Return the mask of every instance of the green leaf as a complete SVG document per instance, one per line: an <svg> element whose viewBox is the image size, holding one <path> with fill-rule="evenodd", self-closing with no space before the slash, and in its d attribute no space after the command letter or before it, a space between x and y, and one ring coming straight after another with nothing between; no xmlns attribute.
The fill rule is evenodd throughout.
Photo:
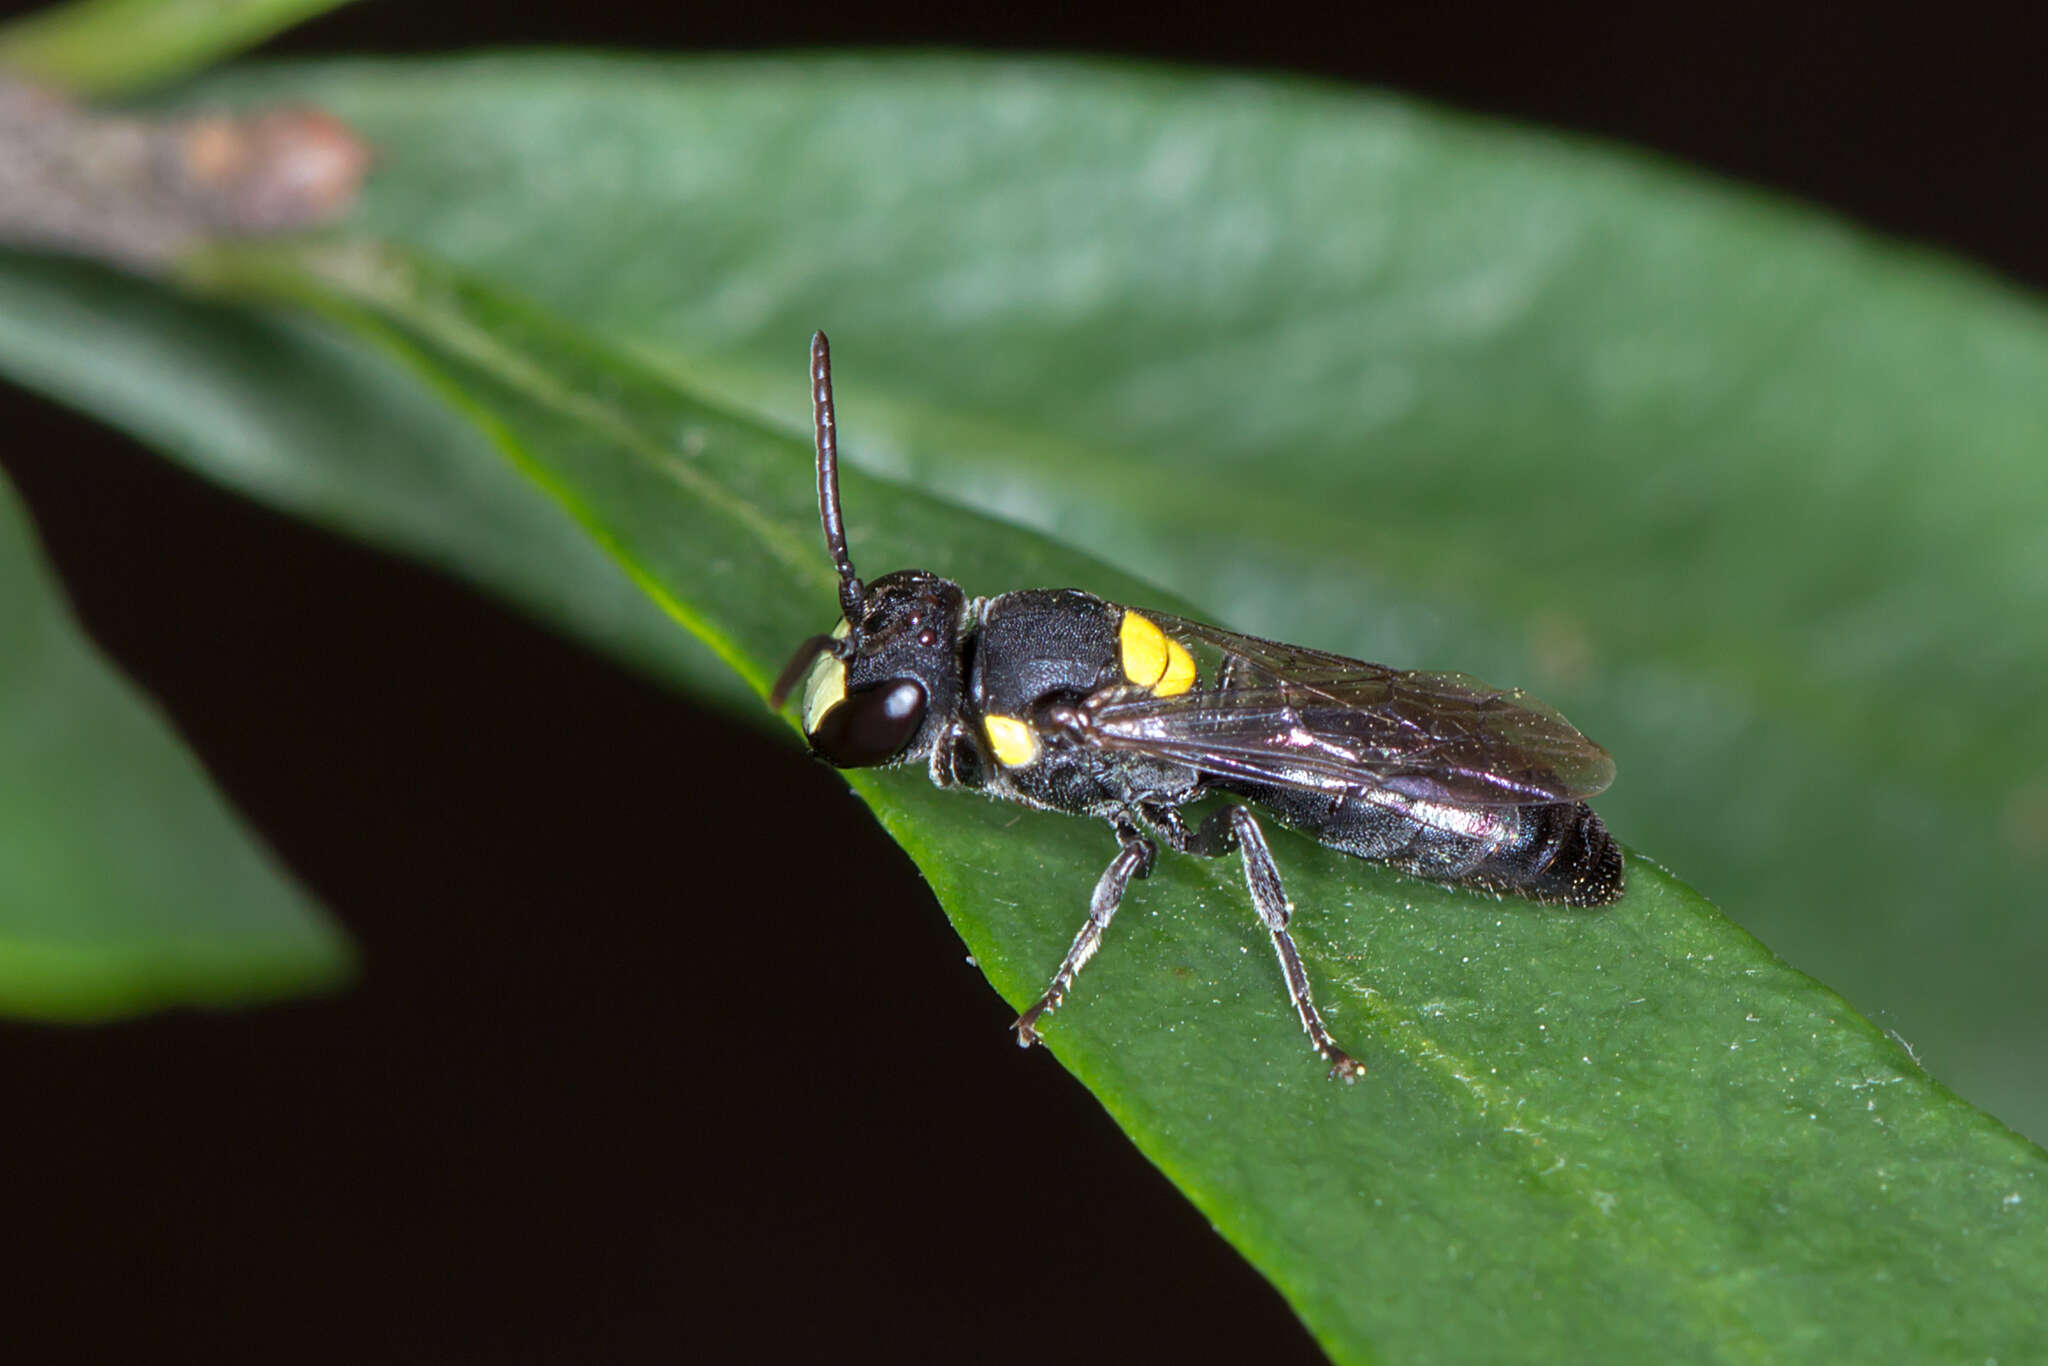
<svg viewBox="0 0 2048 1366"><path fill-rule="evenodd" d="M262 72L229 90L321 100L354 121L385 153L362 223L455 261L646 353L696 390L801 431L788 395L791 340L826 325L864 368L848 457L1081 546L1182 592L1228 625L1404 665L1455 667L1532 687L1619 755L1621 780L1601 805L1612 826L1705 883L1754 933L1909 1039L1936 1073L2026 1132L2048 1135L2048 1002L2034 966L2048 958L2048 918L2036 913L2048 846L2048 712L2032 702L2048 663L2048 585L2039 536L2048 502L2048 328L2038 307L1972 272L1739 191L1573 142L1308 84L1059 65L922 59L645 62L571 57Z"/></svg>
<svg viewBox="0 0 2048 1366"><path fill-rule="evenodd" d="M1074 1002L1047 1026L1053 1048L1142 1147L1281 1288L1339 1359L1644 1360L1936 1359L1966 1353L2024 1359L2048 1346L2032 1300L2048 1261L2048 1231L2030 1209L2048 1197L2048 1156L1955 1098L1830 992L1788 967L1659 867L1637 857L1629 897L1605 914L1569 913L1438 889L1286 836L1277 839L1309 962L1335 1027L1375 1068L1363 1088L1332 1086L1307 1050L1228 862L1170 858L1137 892ZM395 250L363 244L214 254L198 271L210 288L310 306L402 361L493 438L651 593L760 690L792 642L829 616L833 579L813 528L813 482L804 444L681 389L665 375L489 288ZM1111 841L1077 822L935 792L917 772L858 774L855 784L926 872L984 970L1014 1005L1034 998L1072 933ZM1182 606L1081 553L902 486L853 474L845 487L856 561L875 567L919 562L982 592L1021 582L1082 582L1128 600ZM841 355L842 416L855 412L861 367ZM1473 1304L1522 1306L1496 1318Z"/></svg>
<svg viewBox="0 0 2048 1366"><path fill-rule="evenodd" d="M493 510L559 531L560 512L491 480L479 431L508 444L755 685L831 613L802 444L801 339L816 323L835 329L850 457L1056 534L1039 539L890 482L848 477L859 556L951 570L976 591L1060 581L1173 607L1072 545L1175 584L1212 619L1407 665L1451 666L1537 687L1620 755L1611 823L1681 864L1802 963L1880 1003L2005 1114L2037 1117L2042 1007L2025 968L2039 959L2026 773L2044 767L2030 686L2040 660L2038 525L2044 331L2037 312L1950 268L1630 161L1354 95L1256 81L958 61L625 62L582 57L275 71L208 92L318 99L356 122L385 152L361 225L447 257L608 339L602 345L462 281L359 261L318 285L285 270L265 287L308 291L397 365L290 323L172 302L91 273L0 263L0 360L243 486L454 566L577 623L624 581L585 558L519 570ZM1586 917L1444 893L1278 837L1306 951L1337 1030L1376 1070L1349 1093L1326 1085L1298 1037L1231 868L1177 859L1139 888L1049 1039L1131 1133L1348 1359L2025 1359L2041 1355L2041 1154L1947 1095L1866 1024L1638 857L1624 904ZM1033 997L1070 937L1109 842L1083 825L937 794L907 773L862 783L1011 1001ZM707 656L620 645L680 677L708 680ZM398 365L420 372L466 422L428 409ZM10 337L8 297L33 311Z"/></svg>
<svg viewBox="0 0 2048 1366"><path fill-rule="evenodd" d="M348 0L73 0L0 24L0 71L86 93L113 94L149 86L189 73L256 44L301 21L337 7Z"/></svg>
<svg viewBox="0 0 2048 1366"><path fill-rule="evenodd" d="M350 966L345 942L318 910L248 835L160 716L86 641L64 604L11 488L0 480L0 1013L62 1019L99 1019L170 1004L231 1004L334 984Z"/></svg>

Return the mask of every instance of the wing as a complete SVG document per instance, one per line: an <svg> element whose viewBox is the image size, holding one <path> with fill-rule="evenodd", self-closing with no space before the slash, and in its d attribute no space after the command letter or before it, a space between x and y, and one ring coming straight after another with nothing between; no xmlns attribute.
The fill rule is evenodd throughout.
<svg viewBox="0 0 2048 1366"><path fill-rule="evenodd" d="M1612 758L1555 711L1518 690L1501 690L1460 674L1404 671L1222 630L1199 622L1146 612L1164 630L1191 647L1206 647L1222 658L1213 685L1166 698L1139 695L1098 706L1092 737L1104 749L1151 754L1216 774L1300 789L1367 794L1378 789L1406 798L1484 806L1516 806L1580 800L1606 789L1615 774Z"/></svg>

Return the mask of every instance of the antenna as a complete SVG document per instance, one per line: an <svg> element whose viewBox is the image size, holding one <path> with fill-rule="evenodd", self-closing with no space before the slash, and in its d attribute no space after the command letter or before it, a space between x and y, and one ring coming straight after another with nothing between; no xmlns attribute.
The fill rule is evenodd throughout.
<svg viewBox="0 0 2048 1366"><path fill-rule="evenodd" d="M840 603L844 618L855 631L859 631L865 587L853 571L845 537L839 488L835 417L829 345L825 332L817 331L812 338L811 355L817 474L821 516L828 549L840 579Z"/></svg>

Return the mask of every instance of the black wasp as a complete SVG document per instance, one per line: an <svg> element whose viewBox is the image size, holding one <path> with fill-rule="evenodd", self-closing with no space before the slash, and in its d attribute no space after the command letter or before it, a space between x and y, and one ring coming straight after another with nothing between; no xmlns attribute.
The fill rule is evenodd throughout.
<svg viewBox="0 0 2048 1366"><path fill-rule="evenodd" d="M1335 1044L1312 1002L1308 977L1287 928L1292 909L1251 803L1331 848L1429 879L1574 906L1606 905L1623 891L1623 853L1584 799L1606 789L1615 772L1610 755L1541 703L1458 674L1403 671L1243 635L1158 612L1138 611L1074 589L1030 589L970 600L954 582L910 568L864 584L851 567L841 508L828 340L817 333L811 351L817 478L825 541L838 575L841 619L833 632L803 641L776 683L770 701L778 708L803 678L802 727L814 755L840 768L925 763L934 785L1110 821L1121 847L1096 885L1086 921L1044 995L1014 1022L1020 1046L1037 1042L1036 1020L1058 1006L1099 944L1131 880L1148 875L1160 840L1178 853L1240 856L1254 909L1270 934L1296 1012L1332 1077L1352 1081L1365 1069ZM1238 799L1191 826L1181 808L1215 796Z"/></svg>

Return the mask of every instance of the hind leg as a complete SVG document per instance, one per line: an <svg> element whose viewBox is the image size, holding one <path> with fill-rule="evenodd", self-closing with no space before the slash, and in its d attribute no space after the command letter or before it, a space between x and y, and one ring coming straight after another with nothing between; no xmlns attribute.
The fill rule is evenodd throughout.
<svg viewBox="0 0 2048 1366"><path fill-rule="evenodd" d="M1197 830L1190 831L1176 812L1152 813L1175 850L1205 856L1220 856L1235 850L1239 853L1254 908L1270 935L1292 1003L1314 1049L1330 1066L1330 1078L1351 1083L1367 1069L1335 1043L1314 1004L1306 970L1287 928L1293 911L1260 826L1248 807L1232 806L1212 814Z"/></svg>

